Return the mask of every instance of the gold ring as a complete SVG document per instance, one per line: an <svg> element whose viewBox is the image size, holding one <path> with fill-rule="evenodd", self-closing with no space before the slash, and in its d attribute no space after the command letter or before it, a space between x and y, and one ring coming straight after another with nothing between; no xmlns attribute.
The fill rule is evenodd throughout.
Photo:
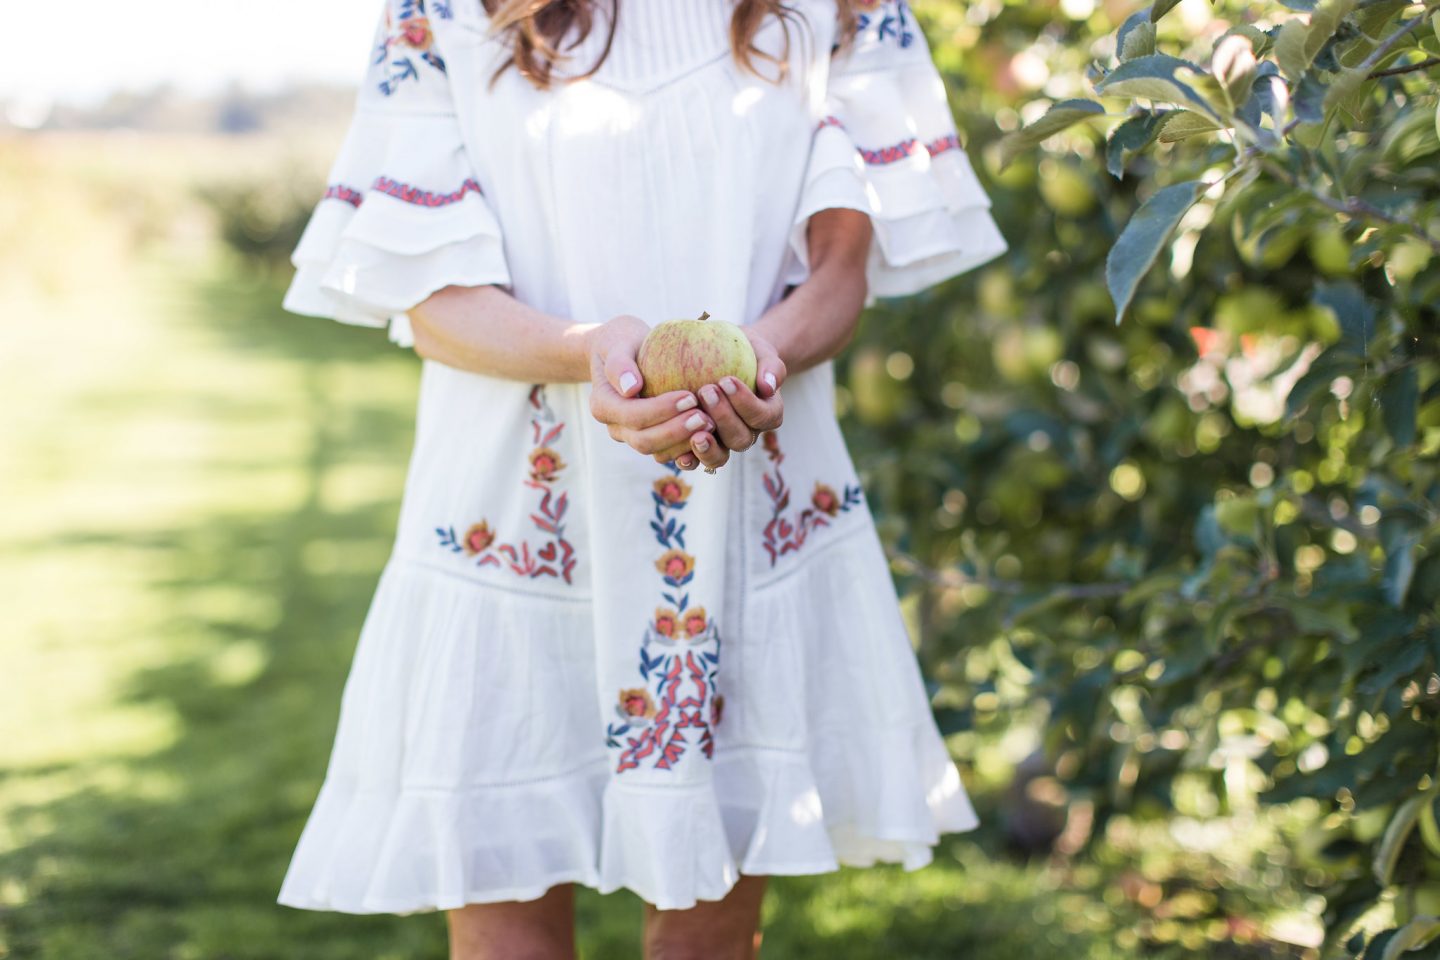
<svg viewBox="0 0 1440 960"><path fill-rule="evenodd" d="M704 472L712 475L716 473L716 468L707 465L704 468Z"/></svg>

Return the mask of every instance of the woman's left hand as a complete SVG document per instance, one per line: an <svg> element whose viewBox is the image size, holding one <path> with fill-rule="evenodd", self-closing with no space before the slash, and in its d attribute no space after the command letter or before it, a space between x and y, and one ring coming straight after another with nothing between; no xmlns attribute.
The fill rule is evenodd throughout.
<svg viewBox="0 0 1440 960"><path fill-rule="evenodd" d="M716 469L728 460L729 453L743 451L755 444L761 434L779 427L783 419L783 400L779 391L786 374L785 365L772 345L752 330L743 328L757 356L757 389L753 391L734 376L721 377L719 383L703 386L698 392L703 408L715 422L714 435L721 449L702 451L691 448L704 466Z"/></svg>

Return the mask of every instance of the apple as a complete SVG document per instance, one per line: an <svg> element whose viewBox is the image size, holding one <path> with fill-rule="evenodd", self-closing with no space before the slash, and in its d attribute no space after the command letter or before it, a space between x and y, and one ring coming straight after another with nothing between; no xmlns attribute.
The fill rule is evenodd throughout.
<svg viewBox="0 0 1440 960"><path fill-rule="evenodd" d="M726 376L734 376L753 391L756 387L757 357L747 337L738 325L714 319L706 311L698 319L665 321L652 328L639 349L637 361L643 380L641 396L652 397L676 390L696 391L706 384L717 383Z"/></svg>

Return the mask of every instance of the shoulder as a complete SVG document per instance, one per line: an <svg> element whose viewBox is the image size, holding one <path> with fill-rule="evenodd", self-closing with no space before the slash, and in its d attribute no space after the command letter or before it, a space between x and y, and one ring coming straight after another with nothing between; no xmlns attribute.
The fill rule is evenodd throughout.
<svg viewBox="0 0 1440 960"><path fill-rule="evenodd" d="M438 107L448 102L449 92L445 34L456 22L457 0L384 0L361 95L362 101L374 106L395 105L419 106L427 103ZM477 1L471 5L478 8L482 5Z"/></svg>

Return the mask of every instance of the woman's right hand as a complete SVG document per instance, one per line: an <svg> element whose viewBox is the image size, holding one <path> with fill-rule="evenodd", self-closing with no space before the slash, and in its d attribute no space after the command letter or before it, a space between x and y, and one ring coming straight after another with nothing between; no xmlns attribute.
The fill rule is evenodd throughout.
<svg viewBox="0 0 1440 960"><path fill-rule="evenodd" d="M643 382L635 357L650 327L638 317L621 315L594 328L587 334L592 382L590 406L593 417L607 426L611 437L664 464L673 460L683 469L692 470L701 465L718 466L724 462L723 449L714 437L715 425L712 419L698 408L698 400L691 391L672 391L650 399L638 397ZM692 447L710 451L716 462L712 464L692 451Z"/></svg>

